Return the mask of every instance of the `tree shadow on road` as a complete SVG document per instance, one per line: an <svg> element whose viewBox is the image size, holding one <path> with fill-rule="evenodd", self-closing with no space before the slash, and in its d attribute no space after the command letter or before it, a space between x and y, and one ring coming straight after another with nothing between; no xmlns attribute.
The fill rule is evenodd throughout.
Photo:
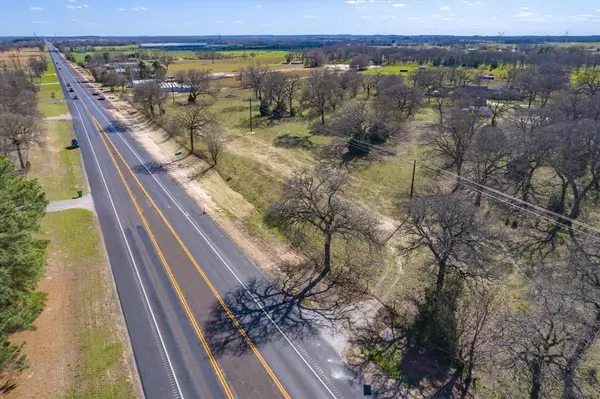
<svg viewBox="0 0 600 399"><path fill-rule="evenodd" d="M342 269L332 274L326 283L304 296L300 296L302 289L317 277L320 272L320 259L308 258L301 262L292 262L281 265L281 276L271 283L265 278L253 279L223 297L227 310L219 303L215 303L211 311L210 318L203 325L210 345L217 356L227 354L242 355L250 349L245 337L239 332L242 328L255 346L260 347L271 342L286 340L284 336L294 341L304 341L315 337L323 329L334 332L349 324L352 313L357 308L351 304L361 290L345 284L350 280L348 272Z"/></svg>

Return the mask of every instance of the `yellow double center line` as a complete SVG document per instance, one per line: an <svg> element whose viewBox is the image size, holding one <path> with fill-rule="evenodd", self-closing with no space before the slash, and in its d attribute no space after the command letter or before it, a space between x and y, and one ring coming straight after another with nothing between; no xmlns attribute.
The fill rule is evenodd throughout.
<svg viewBox="0 0 600 399"><path fill-rule="evenodd" d="M200 327L197 322L159 246L157 241L132 192L121 170L108 145L109 144L121 160L146 197L182 248L213 294L257 358L280 391L284 398L292 399L288 393L238 320L220 295L187 247L146 190L114 144L108 137L105 131L86 106L86 110L93 121L97 129L111 159L114 164L121 179L151 240L156 251L182 304L189 319L208 356L218 378L228 398L234 398L232 393Z"/></svg>

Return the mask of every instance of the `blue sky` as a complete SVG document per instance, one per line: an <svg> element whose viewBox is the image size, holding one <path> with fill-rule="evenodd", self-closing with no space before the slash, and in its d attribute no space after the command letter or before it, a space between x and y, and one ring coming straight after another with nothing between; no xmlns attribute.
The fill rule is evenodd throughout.
<svg viewBox="0 0 600 399"><path fill-rule="evenodd" d="M163 0L0 0L2 7L0 18L0 36L22 35L152 35L265 34L396 34L405 35L420 34L495 35L502 31L507 35L540 34L564 35L567 30L572 35L600 34L600 0L529 1L517 0L456 0L450 1L422 0Z"/></svg>

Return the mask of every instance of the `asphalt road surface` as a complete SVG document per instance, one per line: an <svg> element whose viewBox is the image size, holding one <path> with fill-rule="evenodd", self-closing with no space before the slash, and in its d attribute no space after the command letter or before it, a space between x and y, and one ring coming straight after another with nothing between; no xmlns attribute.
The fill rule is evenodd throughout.
<svg viewBox="0 0 600 399"><path fill-rule="evenodd" d="M298 319L260 271L179 186L112 116L104 101L97 100L83 82L83 78L50 46L51 54L71 115L100 222L144 393L147 398L362 398L362 386L355 384L341 359L329 344L310 328L310 321ZM74 88L74 93L68 93L67 84Z"/></svg>

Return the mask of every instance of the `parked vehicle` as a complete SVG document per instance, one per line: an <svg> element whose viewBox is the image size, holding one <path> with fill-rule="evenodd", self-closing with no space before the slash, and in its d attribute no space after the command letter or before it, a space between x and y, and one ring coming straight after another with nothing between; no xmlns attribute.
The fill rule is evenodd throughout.
<svg viewBox="0 0 600 399"><path fill-rule="evenodd" d="M98 98L98 100L105 100L105 96L104 95L100 95L96 98Z"/></svg>

